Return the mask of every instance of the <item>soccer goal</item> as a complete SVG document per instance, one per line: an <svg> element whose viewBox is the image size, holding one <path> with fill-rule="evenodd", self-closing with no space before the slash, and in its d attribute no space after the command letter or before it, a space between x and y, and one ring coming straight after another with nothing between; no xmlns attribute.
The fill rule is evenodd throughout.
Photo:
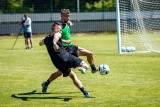
<svg viewBox="0 0 160 107"><path fill-rule="evenodd" d="M160 52L160 0L116 0L117 20L117 24L118 44L118 52L119 54L124 53L129 53L136 52L140 53L151 52Z"/></svg>

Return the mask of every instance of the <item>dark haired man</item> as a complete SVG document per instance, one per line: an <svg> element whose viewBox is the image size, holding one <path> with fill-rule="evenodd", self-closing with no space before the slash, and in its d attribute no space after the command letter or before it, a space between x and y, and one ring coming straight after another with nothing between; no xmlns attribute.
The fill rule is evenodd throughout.
<svg viewBox="0 0 160 107"><path fill-rule="evenodd" d="M46 37L39 42L39 44L40 46L45 45L47 49L47 50L52 62L54 65L58 70L56 73L62 75L63 73L63 77L65 77L69 76L72 80L74 84L77 88L81 90L84 95L85 98L89 98L90 97L89 93L85 90L81 82L76 75L71 69L72 68L76 68L74 67L80 66L85 69L86 69L88 65L81 59L73 55L66 51L62 45L61 36L61 32L62 28L61 24L57 23L54 23L52 26L52 33L51 35ZM45 88L45 86L47 83L48 82L42 84L43 88ZM41 90L43 91L44 94L45 92L45 90Z"/></svg>

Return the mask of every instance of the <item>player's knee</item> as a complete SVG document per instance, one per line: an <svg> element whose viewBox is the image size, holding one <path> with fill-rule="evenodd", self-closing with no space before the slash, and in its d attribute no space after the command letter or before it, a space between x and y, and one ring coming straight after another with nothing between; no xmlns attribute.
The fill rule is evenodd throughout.
<svg viewBox="0 0 160 107"><path fill-rule="evenodd" d="M93 54L90 50L88 53L89 56L93 56Z"/></svg>

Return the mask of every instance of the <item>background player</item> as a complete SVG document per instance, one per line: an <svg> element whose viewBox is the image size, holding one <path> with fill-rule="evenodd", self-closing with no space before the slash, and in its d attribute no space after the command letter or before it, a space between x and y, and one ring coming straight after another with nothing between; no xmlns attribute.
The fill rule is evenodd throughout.
<svg viewBox="0 0 160 107"><path fill-rule="evenodd" d="M32 29L31 24L32 22L30 17L28 17L28 14L24 14L24 18L23 16L21 23L20 21L20 26L21 24L23 28L23 32L25 40L26 49L30 49L33 48L33 44L32 35Z"/></svg>

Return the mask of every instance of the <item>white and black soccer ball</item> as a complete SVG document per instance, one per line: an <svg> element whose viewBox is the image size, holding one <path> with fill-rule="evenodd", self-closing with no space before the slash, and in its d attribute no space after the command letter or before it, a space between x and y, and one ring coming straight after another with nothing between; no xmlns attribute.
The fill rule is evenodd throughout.
<svg viewBox="0 0 160 107"><path fill-rule="evenodd" d="M122 52L126 52L126 47L122 47L121 50Z"/></svg>
<svg viewBox="0 0 160 107"><path fill-rule="evenodd" d="M110 69L108 65L106 64L101 64L99 67L99 71L101 75L105 75L109 73L110 71Z"/></svg>
<svg viewBox="0 0 160 107"><path fill-rule="evenodd" d="M126 52L131 52L131 48L130 47L126 47Z"/></svg>
<svg viewBox="0 0 160 107"><path fill-rule="evenodd" d="M134 47L127 47L126 50L126 52L135 52L136 48Z"/></svg>

